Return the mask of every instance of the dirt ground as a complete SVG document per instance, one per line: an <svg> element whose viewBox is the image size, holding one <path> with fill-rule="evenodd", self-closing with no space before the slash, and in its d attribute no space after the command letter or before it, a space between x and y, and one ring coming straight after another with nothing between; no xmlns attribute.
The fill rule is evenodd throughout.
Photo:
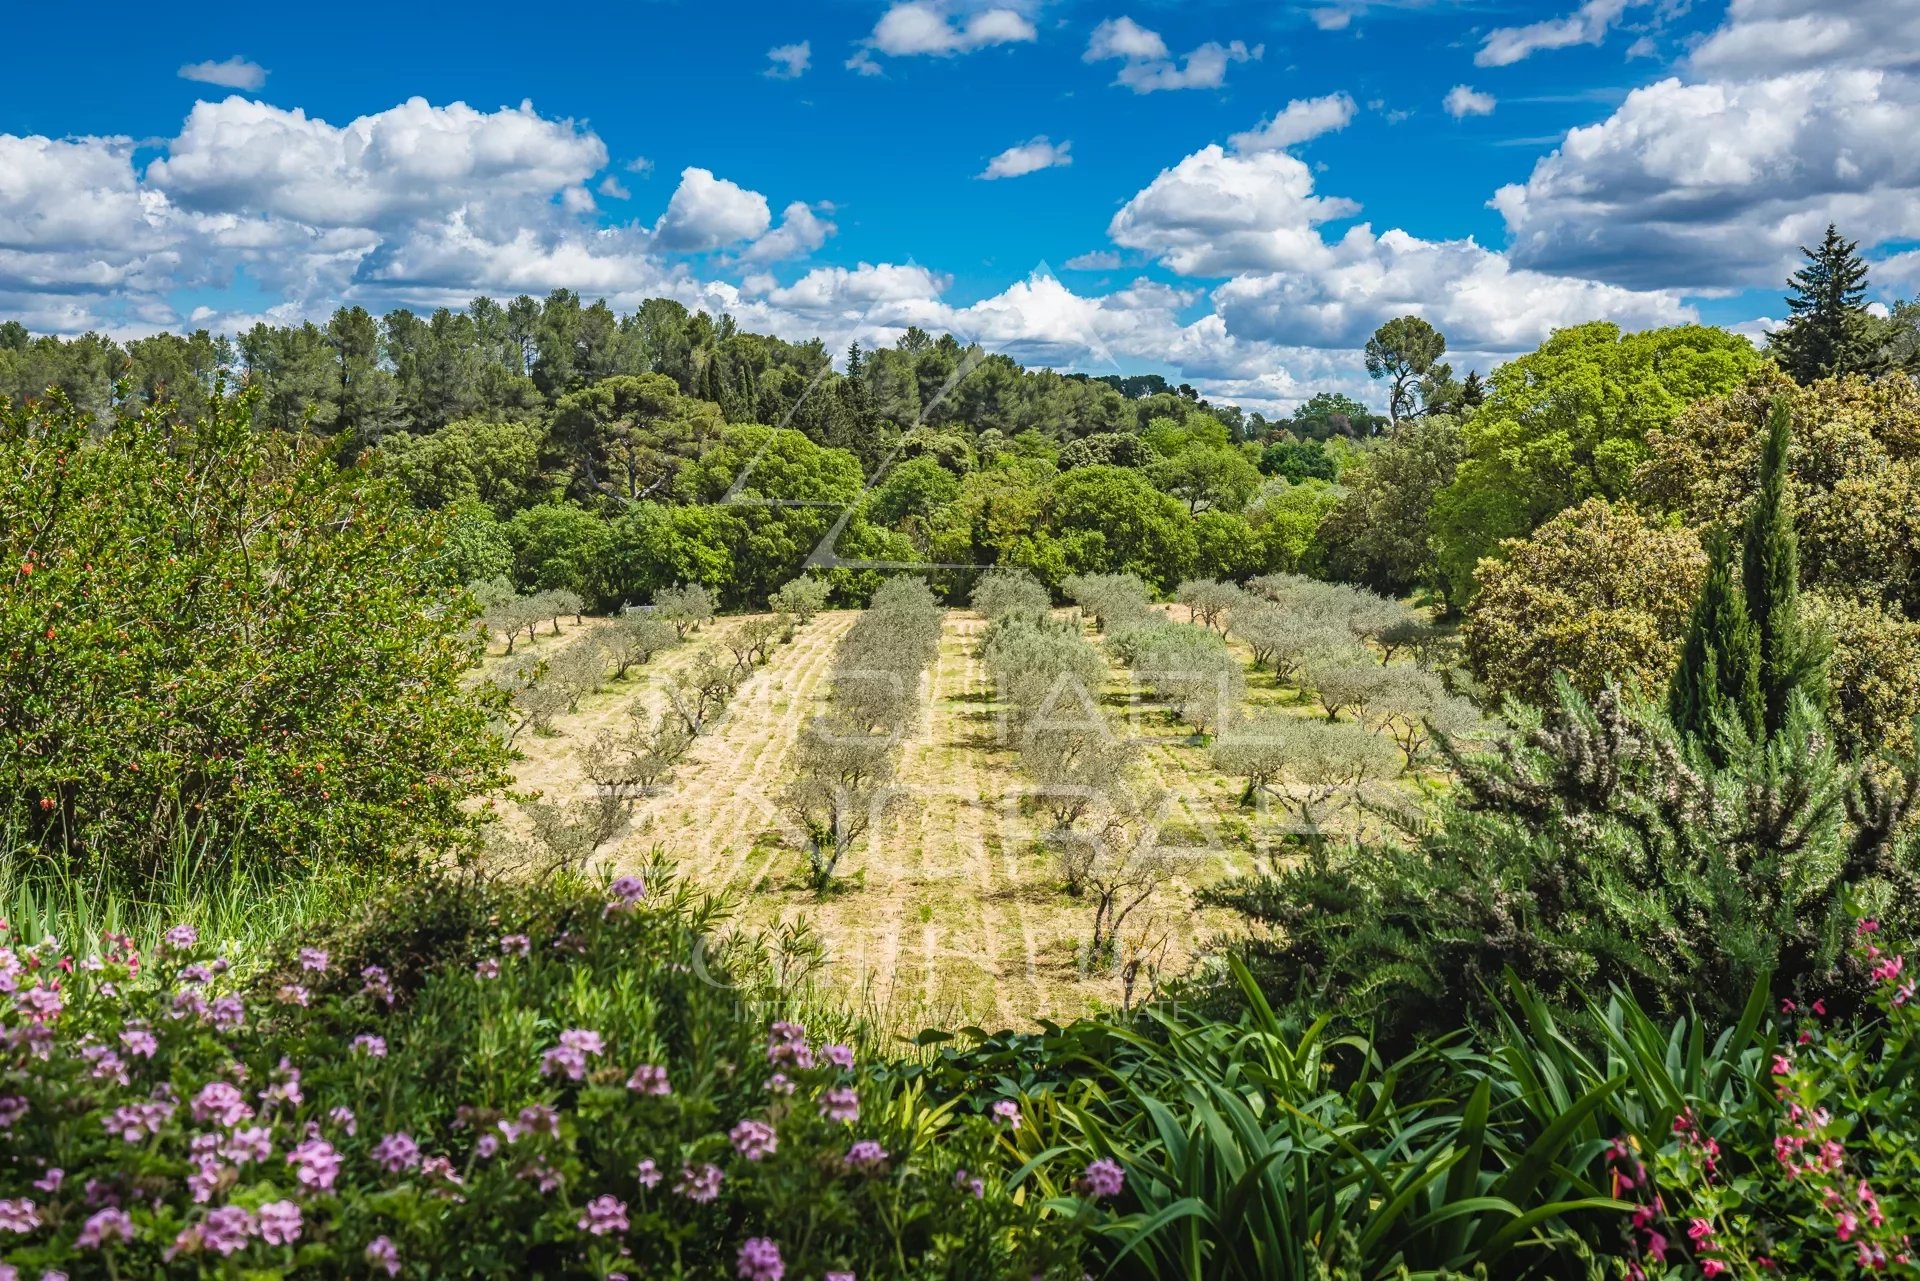
<svg viewBox="0 0 1920 1281"><path fill-rule="evenodd" d="M600 853L613 871L636 866L657 846L694 881L732 892L744 927L811 926L825 948L827 982L838 998L883 1026L906 1031L929 1025L1003 1027L1066 1019L1123 1001L1123 982L1112 965L1089 967L1084 960L1093 904L1064 894L1057 865L1036 841L1036 819L1022 811L1015 753L1002 739L991 683L978 651L984 620L966 611L948 611L937 660L924 680L925 714L900 751L899 778L905 797L888 821L845 855L842 886L822 897L805 885L803 846L776 803L797 731L823 709L835 646L858 614L830 610L808 623L739 689L723 718L700 736L660 793L639 802L630 832ZM1190 872L1137 911L1122 936L1125 944L1155 943L1146 969L1173 976L1187 970L1203 942L1233 927L1232 914L1194 906L1194 890L1253 868L1273 852L1283 820L1241 808L1238 783L1213 772L1207 753L1115 663L1103 696L1108 712L1143 742L1142 780L1165 791L1164 825L1194 849ZM657 713L669 678L736 621L721 618L707 632L588 697L546 737L524 736L516 786L557 799L582 792L579 746L639 709ZM1291 707L1292 695L1257 673L1249 681L1248 701ZM539 640L542 653L586 640L598 623L592 621Z"/></svg>

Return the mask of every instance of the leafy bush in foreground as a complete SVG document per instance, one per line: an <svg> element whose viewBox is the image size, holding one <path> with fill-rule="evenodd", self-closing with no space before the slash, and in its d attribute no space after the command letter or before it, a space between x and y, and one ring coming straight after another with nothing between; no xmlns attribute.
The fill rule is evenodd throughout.
<svg viewBox="0 0 1920 1281"><path fill-rule="evenodd" d="M463 679L477 652L470 601L434 565L434 525L361 470L337 466L308 442L252 429L253 396L215 400L204 419L183 421L163 407L97 425L59 398L0 412L0 719L0 817L24 843L144 876L179 846L240 839L287 862L319 857L371 861L456 839L473 823L464 801L503 783L504 751L487 731L489 711Z"/></svg>
<svg viewBox="0 0 1920 1281"><path fill-rule="evenodd" d="M7 990L0 1064L0 1252L7 1275L183 1277L240 1275L379 1276L916 1277L1063 1276L1072 1234L1036 1232L1037 1207L1009 1193L992 1122L928 1105L915 1087L880 1079L848 1049L768 1016L766 983L706 945L716 908L684 891L627 878L608 888L511 893L472 884L424 884L386 905L366 928L312 939L276 972L240 991L229 968L182 928L151 956L116 943L101 964L72 971L50 948L0 950L0 988Z"/></svg>

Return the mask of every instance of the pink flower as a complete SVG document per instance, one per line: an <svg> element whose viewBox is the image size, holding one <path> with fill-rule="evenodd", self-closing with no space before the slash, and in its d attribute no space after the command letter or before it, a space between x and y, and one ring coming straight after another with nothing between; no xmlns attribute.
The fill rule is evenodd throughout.
<svg viewBox="0 0 1920 1281"><path fill-rule="evenodd" d="M1849 1211L1844 1211L1837 1215L1835 1219L1837 1239L1842 1242L1848 1242L1858 1230L1859 1223L1856 1215Z"/></svg>
<svg viewBox="0 0 1920 1281"><path fill-rule="evenodd" d="M193 947L199 940L197 929L190 924L179 924L164 932L163 941L168 947L177 950L185 950Z"/></svg>
<svg viewBox="0 0 1920 1281"><path fill-rule="evenodd" d="M57 1167L49 1169L40 1179L34 1181L32 1186L36 1189L50 1194L58 1191L64 1181L65 1174L63 1169Z"/></svg>
<svg viewBox="0 0 1920 1281"><path fill-rule="evenodd" d="M670 1095L671 1090L666 1069L662 1066L643 1064L634 1069L627 1084L630 1090L640 1094L651 1095Z"/></svg>
<svg viewBox="0 0 1920 1281"><path fill-rule="evenodd" d="M263 1204L258 1211L258 1225L261 1237L269 1245L291 1244L300 1237L302 1226L302 1212L296 1204L290 1201L281 1200Z"/></svg>
<svg viewBox="0 0 1920 1281"><path fill-rule="evenodd" d="M723 1177L722 1170L710 1163L704 1163L700 1167L684 1166L676 1189L677 1193L697 1203L710 1203L718 1197Z"/></svg>
<svg viewBox="0 0 1920 1281"><path fill-rule="evenodd" d="M384 1058L387 1054L387 1044L384 1038L374 1034L360 1034L355 1036L350 1044L351 1052L377 1058Z"/></svg>
<svg viewBox="0 0 1920 1281"><path fill-rule="evenodd" d="M215 1028L224 1031L235 1030L245 1025L245 1006L241 998L233 994L228 994L217 998L211 1003L209 1017Z"/></svg>
<svg viewBox="0 0 1920 1281"><path fill-rule="evenodd" d="M656 1164L651 1158L639 1161L636 1171L636 1176L640 1185L649 1190L657 1186L661 1180L662 1175Z"/></svg>
<svg viewBox="0 0 1920 1281"><path fill-rule="evenodd" d="M295 984L287 984L282 986L277 990L276 998L279 1003L285 1005L296 1005L304 1008L310 1004L310 993L306 987Z"/></svg>
<svg viewBox="0 0 1920 1281"><path fill-rule="evenodd" d="M795 1093L796 1088L795 1083L783 1072L773 1072L766 1083L765 1089L770 1093L790 1096Z"/></svg>
<svg viewBox="0 0 1920 1281"><path fill-rule="evenodd" d="M868 1173L876 1173L884 1170L889 1154L878 1142L871 1140L860 1140L853 1143L843 1159L843 1164L850 1169Z"/></svg>
<svg viewBox="0 0 1920 1281"><path fill-rule="evenodd" d="M831 1121L843 1124L851 1124L858 1120L860 1112L857 1092L851 1087L839 1086L826 1091L819 1108L821 1115Z"/></svg>
<svg viewBox="0 0 1920 1281"><path fill-rule="evenodd" d="M228 1205L210 1211L200 1227L200 1241L206 1247L226 1257L246 1247L248 1241L258 1230L257 1222L252 1214L240 1207Z"/></svg>
<svg viewBox="0 0 1920 1281"><path fill-rule="evenodd" d="M497 959L488 958L478 962L475 967L475 976L482 980L490 980L497 979L500 973L500 963Z"/></svg>
<svg viewBox="0 0 1920 1281"><path fill-rule="evenodd" d="M856 1281L855 1274L851 1271L829 1271L824 1274L823 1281Z"/></svg>
<svg viewBox="0 0 1920 1281"><path fill-rule="evenodd" d="M420 1150L414 1139L404 1131L384 1135L372 1151L372 1159L389 1173L396 1173L419 1166Z"/></svg>
<svg viewBox="0 0 1920 1281"><path fill-rule="evenodd" d="M76 1240L76 1245L83 1249L100 1249L117 1237L121 1243L133 1241L134 1229L130 1216L124 1211L115 1207L109 1207L95 1213L87 1218Z"/></svg>
<svg viewBox="0 0 1920 1281"><path fill-rule="evenodd" d="M499 1146L499 1137L491 1133L480 1135L475 1144L475 1154L481 1159L489 1159L497 1153Z"/></svg>
<svg viewBox="0 0 1920 1281"><path fill-rule="evenodd" d="M303 970L318 973L326 973L330 967L330 957L327 951L314 948L301 948L298 954L299 964Z"/></svg>
<svg viewBox="0 0 1920 1281"><path fill-rule="evenodd" d="M830 1063L839 1068L850 1070L854 1065L854 1054L850 1047L842 1044L831 1044L823 1047L821 1052L823 1057Z"/></svg>
<svg viewBox="0 0 1920 1281"><path fill-rule="evenodd" d="M397 1276L401 1269L399 1253L389 1238L383 1235L376 1238L367 1245L364 1254L369 1263L376 1268L384 1269L389 1276Z"/></svg>
<svg viewBox="0 0 1920 1281"><path fill-rule="evenodd" d="M634 910L646 896L645 884L640 878L632 876L624 876L613 881L609 888L613 898L603 911L603 916L610 916L615 914Z"/></svg>
<svg viewBox="0 0 1920 1281"><path fill-rule="evenodd" d="M362 969L363 986L362 992L374 999L390 1006L395 1002L387 972L381 966L369 965Z"/></svg>
<svg viewBox="0 0 1920 1281"><path fill-rule="evenodd" d="M530 949L530 939L525 934L514 934L503 936L500 940L500 950L503 955L516 955L522 957L529 955Z"/></svg>
<svg viewBox="0 0 1920 1281"><path fill-rule="evenodd" d="M129 1023L120 1035L120 1040L128 1053L137 1057L152 1058L158 1049L157 1040L151 1032L142 1025Z"/></svg>
<svg viewBox="0 0 1920 1281"><path fill-rule="evenodd" d="M233 1130L222 1149L222 1156L236 1164L265 1161L271 1154L272 1147L269 1129L259 1126Z"/></svg>
<svg viewBox="0 0 1920 1281"><path fill-rule="evenodd" d="M768 1238L750 1238L740 1248L737 1258L737 1276L743 1281L781 1281L784 1275L784 1265L776 1243Z"/></svg>
<svg viewBox="0 0 1920 1281"><path fill-rule="evenodd" d="M627 1205L610 1195L601 1195L587 1204L577 1226L596 1236L628 1231Z"/></svg>
<svg viewBox="0 0 1920 1281"><path fill-rule="evenodd" d="M598 1056L603 1051L603 1042L598 1033L581 1029L569 1029L561 1034L559 1045L542 1052L541 1075L562 1075L573 1081L583 1080L586 1071L588 1056Z"/></svg>
<svg viewBox="0 0 1920 1281"><path fill-rule="evenodd" d="M254 1113L237 1088L227 1082L215 1081L205 1085L192 1102L192 1112L196 1121L233 1127L253 1118Z"/></svg>
<svg viewBox="0 0 1920 1281"><path fill-rule="evenodd" d="M1701 1272L1704 1276L1710 1278L1718 1276L1727 1270L1727 1265L1719 1259L1710 1256L1700 1259Z"/></svg>
<svg viewBox="0 0 1920 1281"><path fill-rule="evenodd" d="M0 1230L23 1234L34 1230L41 1224L35 1201L25 1198L15 1200L0 1199Z"/></svg>
<svg viewBox="0 0 1920 1281"><path fill-rule="evenodd" d="M1099 1200L1116 1196L1121 1192L1124 1181L1124 1170L1116 1162L1106 1158L1100 1158L1090 1163L1075 1184L1090 1199Z"/></svg>
<svg viewBox="0 0 1920 1281"><path fill-rule="evenodd" d="M731 1130L729 1138L735 1149L748 1161L758 1161L777 1150L777 1135L771 1126L762 1121L747 1119L740 1122Z"/></svg>
<svg viewBox="0 0 1920 1281"><path fill-rule="evenodd" d="M1772 1074L1776 1076L1784 1076L1791 1075L1793 1068L1792 1060L1784 1055L1775 1054L1772 1061Z"/></svg>
<svg viewBox="0 0 1920 1281"><path fill-rule="evenodd" d="M1003 1099L993 1103L991 1110L994 1119L1005 1126L1009 1131L1019 1129L1021 1120L1018 1104L1011 1100Z"/></svg>
<svg viewBox="0 0 1920 1281"><path fill-rule="evenodd" d="M1711 1248L1711 1243L1715 1234L1715 1229L1711 1222L1703 1218L1697 1217L1691 1220L1688 1229L1688 1237L1702 1248Z"/></svg>
<svg viewBox="0 0 1920 1281"><path fill-rule="evenodd" d="M349 1137L354 1136L357 1132L357 1120L352 1110L344 1106L336 1106L330 1110L328 1120L334 1124L342 1128Z"/></svg>
<svg viewBox="0 0 1920 1281"><path fill-rule="evenodd" d="M332 1188L341 1165L341 1157L331 1144L321 1139L309 1139L297 1145L287 1157L287 1162L296 1167L297 1181L305 1186L328 1190Z"/></svg>

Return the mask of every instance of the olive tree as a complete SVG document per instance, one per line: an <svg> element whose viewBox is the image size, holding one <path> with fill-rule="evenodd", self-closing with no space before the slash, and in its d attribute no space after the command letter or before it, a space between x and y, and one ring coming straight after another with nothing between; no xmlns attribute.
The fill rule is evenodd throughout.
<svg viewBox="0 0 1920 1281"><path fill-rule="evenodd" d="M1046 588L1027 569L995 567L986 571L972 588L970 602L974 610L990 620L997 620L1013 615L1049 615L1053 601Z"/></svg>
<svg viewBox="0 0 1920 1281"><path fill-rule="evenodd" d="M673 627L664 620L644 614L628 612L611 619L599 632L597 637L612 668L613 679L624 679L633 667L645 664L657 654L676 645L679 638Z"/></svg>
<svg viewBox="0 0 1920 1281"><path fill-rule="evenodd" d="M769 605L774 611L793 616L799 625L805 625L825 607L830 593L829 585L822 579L804 576L789 581L769 595Z"/></svg>
<svg viewBox="0 0 1920 1281"><path fill-rule="evenodd" d="M1062 583L1063 592L1094 619L1098 628L1105 633L1119 626L1139 621L1151 612L1151 591L1143 579L1131 573L1092 575L1079 574L1070 576Z"/></svg>
<svg viewBox="0 0 1920 1281"><path fill-rule="evenodd" d="M1194 622L1219 631L1224 636L1228 631L1228 617L1231 611L1246 598L1246 592L1235 584L1219 582L1211 579L1182 581L1176 591L1176 599L1189 607Z"/></svg>
<svg viewBox="0 0 1920 1281"><path fill-rule="evenodd" d="M674 676L666 686L668 709L679 721L689 736L697 736L724 707L741 682L738 669L711 649L702 649L685 669Z"/></svg>
<svg viewBox="0 0 1920 1281"><path fill-rule="evenodd" d="M680 638L685 639L714 617L715 606L712 594L702 584L694 583L665 588L655 593L653 600L654 613L672 625Z"/></svg>
<svg viewBox="0 0 1920 1281"><path fill-rule="evenodd" d="M795 744L795 769L777 802L805 835L809 882L816 891L828 890L846 853L882 820L899 799L894 783L895 757L891 741L885 736L868 734L858 725L815 721L804 728Z"/></svg>

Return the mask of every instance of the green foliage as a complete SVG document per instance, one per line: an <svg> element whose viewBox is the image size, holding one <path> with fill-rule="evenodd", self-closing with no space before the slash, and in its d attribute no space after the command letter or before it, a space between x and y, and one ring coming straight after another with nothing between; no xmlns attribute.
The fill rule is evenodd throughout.
<svg viewBox="0 0 1920 1281"><path fill-rule="evenodd" d="M1581 995L1618 984L1650 1009L1735 1017L1744 993L1770 977L1777 994L1835 995L1847 981L1844 949L1853 901L1878 902L1909 927L1920 884L1920 857L1909 829L1920 778L1909 760L1883 785L1879 772L1840 760L1817 713L1801 701L1781 736L1766 742L1731 735L1725 768L1692 754L1658 712L1608 693L1593 705L1568 690L1545 719L1524 718L1496 753L1469 755L1443 743L1457 782L1407 839L1336 851L1276 874L1229 883L1207 895L1269 927L1237 948L1274 998L1374 1021L1391 1041L1484 1019L1490 990L1509 969L1551 1005L1577 1010Z"/></svg>
<svg viewBox="0 0 1920 1281"><path fill-rule="evenodd" d="M1014 616L1042 618L1049 616L1052 606L1051 596L1028 570L1014 568L994 568L985 572L974 585L970 598L972 608L992 622Z"/></svg>
<svg viewBox="0 0 1920 1281"><path fill-rule="evenodd" d="M1329 481L1336 479L1338 469L1334 459L1328 455L1321 441L1309 439L1304 441L1284 440L1272 442L1261 451L1258 467L1264 475L1281 476L1292 483L1311 478Z"/></svg>
<svg viewBox="0 0 1920 1281"><path fill-rule="evenodd" d="M1768 348L1784 372L1802 385L1841 375L1878 373L1881 363L1877 327L1864 302L1869 268L1858 252L1858 243L1844 239L1830 222L1819 248L1801 248L1807 263L1789 279L1788 320L1780 329L1768 333Z"/></svg>
<svg viewBox="0 0 1920 1281"><path fill-rule="evenodd" d="M1464 423L1463 454L1453 481L1439 494L1433 509L1433 538L1449 600L1458 608L1472 599L1477 563L1500 553L1502 539L1522 538L1561 511L1591 498L1617 499L1626 495L1636 467L1646 456L1647 434L1666 427L1689 403L1736 389L1762 365L1762 358L1743 337L1716 328L1685 326L1627 334L1608 322L1561 329L1537 351L1497 368L1486 403Z"/></svg>
<svg viewBox="0 0 1920 1281"><path fill-rule="evenodd" d="M1189 515L1211 510L1238 511L1260 484L1260 470L1239 450L1223 445L1195 445L1150 466L1147 471L1154 485L1186 503Z"/></svg>
<svg viewBox="0 0 1920 1281"><path fill-rule="evenodd" d="M1043 1224L1038 1199L1014 1196L1014 1162L987 1119L961 1115L781 1015L791 1009L753 947L715 941L722 910L651 869L645 879L524 889L430 878L393 895L351 928L323 931L278 954L273 970L244 984L185 930L145 957L115 943L100 969L71 975L36 1016L8 1002L0 1090L15 1123L0 1133L0 1168L7 1170L9 1265L81 1276L384 1275L387 1257L410 1276L601 1276L644 1258L682 1278L734 1279L750 1239L794 1276L837 1270L917 1278L1078 1277L1076 1227ZM61 960L52 949L4 954L7 973L25 989L53 994L38 972ZM97 1193L132 1181L143 1189L106 1215ZM229 1137L218 1149L191 1142L217 1124ZM44 1039L37 1058L21 1033L31 1019Z"/></svg>
<svg viewBox="0 0 1920 1281"><path fill-rule="evenodd" d="M514 578L522 588L528 591L564 588L594 600L602 597L603 565L611 539L607 522L596 514L567 502L548 502L517 512L505 527L514 555Z"/></svg>
<svg viewBox="0 0 1920 1281"><path fill-rule="evenodd" d="M1760 638L1748 614L1745 593L1734 586L1730 549L1723 537L1708 549L1708 571L1694 606L1678 667L1669 683L1668 716L1682 735L1701 744L1719 765L1727 761L1721 723L1729 721L1748 737L1765 732L1764 703L1760 694Z"/></svg>
<svg viewBox="0 0 1920 1281"><path fill-rule="evenodd" d="M1660 524L1631 509L1594 498L1552 519L1527 540L1509 540L1502 560L1481 562L1481 592L1463 630L1466 660L1473 673L1497 697L1511 696L1538 704L1551 701L1556 681L1564 678L1589 697L1613 683L1649 696L1662 688L1678 660L1687 622L1706 565L1694 533Z"/></svg>
<svg viewBox="0 0 1920 1281"><path fill-rule="evenodd" d="M1114 466L1143 468L1161 460L1158 451L1140 436L1130 432L1092 434L1073 441L1059 452L1058 466L1063 471L1086 466Z"/></svg>
<svg viewBox="0 0 1920 1281"><path fill-rule="evenodd" d="M1456 419L1435 413L1403 426L1394 435L1371 448L1342 477L1343 492L1316 531L1326 574L1396 597L1423 585L1443 586L1433 524L1433 509L1437 496L1453 483L1463 450L1463 433Z"/></svg>
<svg viewBox="0 0 1920 1281"><path fill-rule="evenodd" d="M1323 392L1314 395L1296 409L1286 427L1295 435L1304 439L1323 440L1336 436L1362 439L1384 430L1389 424L1388 419L1373 412L1356 400L1339 393Z"/></svg>
<svg viewBox="0 0 1920 1281"><path fill-rule="evenodd" d="M541 469L547 434L541 426L530 422L463 418L426 435L392 434L382 440L374 456L376 470L394 477L417 505L432 510L465 504L480 504L502 519L539 500L547 489Z"/></svg>
<svg viewBox="0 0 1920 1281"><path fill-rule="evenodd" d="M93 866L136 874L153 868L176 844L241 843L272 864L378 860L461 842L475 825L466 801L503 783L503 753L488 733L489 706L464 685L477 645L471 600L444 581L435 558L435 521L417 519L385 483L330 462L306 444L253 428L253 397L214 400L206 418L184 421L156 408L97 425L59 398L0 414L0 662L0 804L28 845Z"/></svg>
<svg viewBox="0 0 1920 1281"><path fill-rule="evenodd" d="M1779 733L1796 698L1824 702L1826 649L1824 639L1810 630L1799 613L1798 541L1787 492L1787 460L1791 439L1790 408L1783 399L1775 403L1762 459L1760 492L1748 518L1743 545L1742 568L1747 610L1756 634L1759 660L1758 685L1766 732Z"/></svg>
<svg viewBox="0 0 1920 1281"><path fill-rule="evenodd" d="M1433 388L1450 380L1451 369L1439 360L1446 350L1445 338L1435 327L1419 316L1406 315L1382 324L1368 340L1364 353L1369 376L1389 381L1388 407L1390 420L1396 427L1401 420L1418 417L1428 406Z"/></svg>
<svg viewBox="0 0 1920 1281"><path fill-rule="evenodd" d="M800 576L784 584L769 596L769 606L777 612L792 615L798 623L804 625L826 606L830 593L829 585L821 579L809 576Z"/></svg>
<svg viewBox="0 0 1920 1281"><path fill-rule="evenodd" d="M923 521L958 495L959 482L955 475L931 455L921 455L895 465L867 499L867 514L875 523L888 528L896 527L909 518Z"/></svg>

